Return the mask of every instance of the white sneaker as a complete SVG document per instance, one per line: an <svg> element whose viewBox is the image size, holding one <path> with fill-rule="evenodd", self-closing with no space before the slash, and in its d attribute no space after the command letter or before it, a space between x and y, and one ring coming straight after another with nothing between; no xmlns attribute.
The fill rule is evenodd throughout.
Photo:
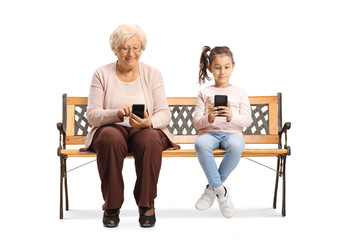
<svg viewBox="0 0 360 240"><path fill-rule="evenodd" d="M225 190L225 194L221 196L217 196L217 200L219 205L219 207L223 216L227 218L230 218L234 216L236 211L235 207L231 201L229 195L229 188L224 186Z"/></svg>
<svg viewBox="0 0 360 240"><path fill-rule="evenodd" d="M203 193L196 203L196 206L195 204L196 209L201 210L201 211L209 209L213 204L215 200L216 196L215 192L214 190L207 187L206 187Z"/></svg>

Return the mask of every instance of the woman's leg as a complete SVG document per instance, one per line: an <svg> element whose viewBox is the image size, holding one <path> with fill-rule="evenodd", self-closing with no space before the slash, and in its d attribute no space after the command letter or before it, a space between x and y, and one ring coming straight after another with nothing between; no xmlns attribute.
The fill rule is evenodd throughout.
<svg viewBox="0 0 360 240"><path fill-rule="evenodd" d="M198 137L195 143L195 150L196 150L199 162L203 169L208 180L208 182L210 186L210 188L214 188L218 187L222 185L222 183L215 159L213 155L213 149L218 148L219 148L220 144L219 145L219 140L216 134L212 134L208 133L202 135Z"/></svg>
<svg viewBox="0 0 360 240"><path fill-rule="evenodd" d="M129 134L129 146L134 156L137 178L134 189L134 195L136 202L139 207L154 208L154 200L157 195L157 185L161 167L162 157L162 151L166 149L170 146L170 142L165 134L160 129L139 129L133 128Z"/></svg>
<svg viewBox="0 0 360 240"><path fill-rule="evenodd" d="M222 150L224 148L226 152L222 161L219 168L220 178L221 176L221 181L223 184L233 170L235 169L239 162L243 151L245 147L245 143L242 136L239 135L234 133L227 133L223 135L220 146L221 145Z"/></svg>
<svg viewBox="0 0 360 240"><path fill-rule="evenodd" d="M97 153L97 160L98 170L101 181L101 187L103 198L105 202L103 205L103 210L120 209L124 200L124 185L122 173L124 159L127 153L127 136L128 134L126 129L119 125L113 124L115 125L110 125L104 126L98 129L95 134L90 148Z"/></svg>

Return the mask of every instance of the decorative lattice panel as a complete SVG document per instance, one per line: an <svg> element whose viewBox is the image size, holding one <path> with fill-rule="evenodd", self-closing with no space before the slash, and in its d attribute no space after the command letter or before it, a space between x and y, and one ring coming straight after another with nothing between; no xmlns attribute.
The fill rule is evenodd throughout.
<svg viewBox="0 0 360 240"><path fill-rule="evenodd" d="M74 135L77 136L86 136L87 134L90 130L91 126L87 120L85 114L87 109L87 105L76 105L75 108L75 131Z"/></svg>
<svg viewBox="0 0 360 240"><path fill-rule="evenodd" d="M180 106L176 105L170 105L169 107L172 114L172 117L170 122L168 126L167 127L171 133L175 134L176 135L197 135L198 131L193 127L193 118L195 107L194 105L184 105Z"/></svg>
<svg viewBox="0 0 360 240"><path fill-rule="evenodd" d="M268 135L269 133L269 105L267 104L253 104L251 105L252 113L252 117L253 121L251 125L248 128L244 129L244 135Z"/></svg>
<svg viewBox="0 0 360 240"><path fill-rule="evenodd" d="M172 134L177 135L197 135L198 131L192 125L195 107L194 105L171 105L169 106L172 116L171 121L167 127ZM269 134L269 106L266 104L251 104L253 122L248 128L244 129L244 135L265 135ZM75 136L86 136L90 130L91 126L86 118L87 105L75 105Z"/></svg>

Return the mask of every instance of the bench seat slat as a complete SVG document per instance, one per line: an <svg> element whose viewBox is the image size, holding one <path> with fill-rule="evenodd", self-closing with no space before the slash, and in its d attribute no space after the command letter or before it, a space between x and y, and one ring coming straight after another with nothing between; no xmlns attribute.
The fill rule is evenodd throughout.
<svg viewBox="0 0 360 240"><path fill-rule="evenodd" d="M243 152L242 157L269 157L282 155L287 154L287 150L285 149L245 149ZM163 151L163 157L197 157L195 149L182 149L178 150L167 150ZM86 152L88 153L81 153L76 149L63 149L60 153L69 157L96 157L95 153ZM215 149L213 152L215 157L223 157L225 153L225 151L221 149ZM130 153L128 156L132 156Z"/></svg>
<svg viewBox="0 0 360 240"><path fill-rule="evenodd" d="M243 135L244 140L246 144L278 144L279 140L279 138L278 134L274 134L270 135ZM174 142L177 144L194 144L196 139L199 136L195 135L175 135L174 138ZM84 136L66 136L66 144L69 145L83 145L84 143L83 138L84 140Z"/></svg>

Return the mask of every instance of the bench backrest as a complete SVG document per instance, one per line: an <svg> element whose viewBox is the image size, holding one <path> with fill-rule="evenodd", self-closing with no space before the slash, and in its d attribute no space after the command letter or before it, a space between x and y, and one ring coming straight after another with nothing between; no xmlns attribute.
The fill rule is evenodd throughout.
<svg viewBox="0 0 360 240"><path fill-rule="evenodd" d="M279 144L279 137L278 133L282 127L281 97L281 93L278 93L277 96L249 96L251 106L253 122L252 125L244 130L244 139L247 144ZM198 132L193 126L192 122L196 103L196 97L168 97L167 99L172 115L171 121L167 127L175 136L175 142L179 144L193 144L197 136ZM84 136L86 136L91 127L86 118L86 114L88 99L87 97L68 97L67 94L63 94L63 124L66 134L65 145L82 145Z"/></svg>

